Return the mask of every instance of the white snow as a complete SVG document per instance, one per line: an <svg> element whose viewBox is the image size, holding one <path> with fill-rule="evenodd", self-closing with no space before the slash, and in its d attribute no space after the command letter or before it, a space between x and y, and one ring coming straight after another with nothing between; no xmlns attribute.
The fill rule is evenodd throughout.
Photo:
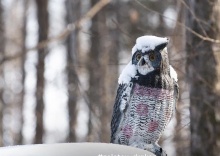
<svg viewBox="0 0 220 156"><path fill-rule="evenodd" d="M177 82L178 81L177 74L173 67L170 65L170 74L171 78L172 78Z"/></svg>
<svg viewBox="0 0 220 156"><path fill-rule="evenodd" d="M118 82L120 84L128 84L130 82L131 78L134 78L137 72L136 66L132 64L131 60L128 64L123 70L119 77Z"/></svg>
<svg viewBox="0 0 220 156"><path fill-rule="evenodd" d="M137 70L136 66L131 63L131 60L129 63L123 70L119 77L118 82L120 84L128 84L130 82L131 78L134 78L137 72ZM177 83L178 79L177 74L173 67L170 64L170 72L171 78L173 78Z"/></svg>
<svg viewBox="0 0 220 156"><path fill-rule="evenodd" d="M98 143L61 143L57 144L46 144L28 145L16 146L4 147L0 148L0 155L3 156L64 156L71 156L75 155L86 156L92 156L90 155L97 156L117 156L126 156L132 155L134 156L138 155L139 156L155 156L154 154L145 150L140 149L128 146L116 144Z"/></svg>
<svg viewBox="0 0 220 156"><path fill-rule="evenodd" d="M134 47L132 49L132 55L138 50L142 50L142 52L144 52L148 50L154 50L156 46L167 42L170 40L168 38L164 37L150 36L150 35L148 36L142 36L136 39L136 43Z"/></svg>

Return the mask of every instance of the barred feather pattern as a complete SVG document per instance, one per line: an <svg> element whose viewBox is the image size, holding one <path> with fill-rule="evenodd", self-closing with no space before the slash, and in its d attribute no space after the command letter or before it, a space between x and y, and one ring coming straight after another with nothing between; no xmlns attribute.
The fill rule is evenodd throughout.
<svg viewBox="0 0 220 156"><path fill-rule="evenodd" d="M173 88L168 89L158 88L153 88L145 86L142 86L136 83L133 87L129 104L123 116L118 133L115 139L115 143L123 144L140 148L145 149L147 144L152 144L157 143L162 133L169 122L171 118L174 107L174 103L175 101L174 96L174 92Z"/></svg>

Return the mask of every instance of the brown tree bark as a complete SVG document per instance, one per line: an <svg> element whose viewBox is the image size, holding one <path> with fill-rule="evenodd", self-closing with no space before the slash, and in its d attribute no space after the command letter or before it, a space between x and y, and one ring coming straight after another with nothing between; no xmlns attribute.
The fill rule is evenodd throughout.
<svg viewBox="0 0 220 156"><path fill-rule="evenodd" d="M101 128L100 122L100 118L101 110L100 106L102 102L101 100L102 96L101 83L103 82L100 59L100 53L101 51L99 45L100 47L100 40L101 42L99 31L100 27L99 18L102 15L99 13L94 16L92 20L91 33L91 47L88 56L87 66L89 75L89 88L88 92L89 104L89 113L88 134L88 141L99 141L100 139L100 126ZM98 1L99 0L91 0L91 6L95 5Z"/></svg>
<svg viewBox="0 0 220 156"><path fill-rule="evenodd" d="M67 141L70 142L76 142L76 133L77 115L77 111L78 83L78 76L75 68L77 64L79 49L79 38L78 40L79 34L79 30L75 29L68 37L66 42L67 46L67 65L68 83L68 105L69 125L69 132ZM66 18L67 24L72 23L76 21L80 18L80 0L66 0L66 4L67 16Z"/></svg>
<svg viewBox="0 0 220 156"><path fill-rule="evenodd" d="M2 0L0 0L0 80L2 85L0 87L0 147L4 145L3 142L3 114L4 104L3 95L4 85L4 81L3 64L5 52L5 41L4 24L3 15Z"/></svg>
<svg viewBox="0 0 220 156"><path fill-rule="evenodd" d="M196 156L205 156L209 155L216 156L220 154L217 152L220 134L216 127L219 127L219 120L216 116L220 113L215 111L215 109L219 104L219 94L216 90L216 86L218 82L217 75L217 61L215 56L213 47L215 43L205 41L189 32L186 32L186 50L188 57L186 66L190 88L190 118L191 122L190 126L191 134L191 155ZM207 36L211 38L216 39L219 32L217 27L219 23L214 17L216 14L214 7L217 6L217 0L205 1L190 0L186 0L186 1L190 8L190 10L187 9L186 21L186 25L196 32L204 36ZM195 14L196 18L191 14Z"/></svg>
<svg viewBox="0 0 220 156"><path fill-rule="evenodd" d="M119 22L119 8L120 3L119 1L115 1L115 2L110 3L103 12L104 16L105 15L103 23L104 23L103 27L105 27L105 29L101 29L102 36L101 37L101 47L102 59L103 74L104 81L103 83L104 97L103 95L104 100L102 101L104 101L101 105L102 110L101 117L101 141L104 142L109 142L110 138L110 124L112 115L112 111L115 100L116 93L118 82L117 84L118 78L118 68L119 60L118 55L120 51L119 45L120 41L120 33L117 26L116 25L113 21L114 20Z"/></svg>
<svg viewBox="0 0 220 156"><path fill-rule="evenodd" d="M220 96L220 44L215 44L215 56L217 59L217 64L218 62L217 68L218 82L216 86L216 93L217 91L219 98ZM216 128L216 132L219 132L220 132L220 97L217 105L215 108L215 116L217 123ZM215 9L214 9L216 13L215 19L217 20L215 21L220 21L220 10L219 8L220 4L220 0L219 2L218 0L217 5L215 5ZM216 137L217 143L218 141L217 146L216 153L220 154L220 145L219 143L220 137L219 133L218 133ZM217 34L218 40L220 40L220 33ZM220 30L220 25L218 22L218 30Z"/></svg>
<svg viewBox="0 0 220 156"><path fill-rule="evenodd" d="M113 105L114 103L117 84L118 70L118 63L119 41L119 32L116 25L113 21L117 19L117 11L118 7L117 6L118 2L115 1L111 3L102 10L94 17L92 21L91 34L91 49L89 53L89 57L87 63L90 78L89 81L90 88L89 89L90 111L89 130L89 141L94 141L109 142L110 138L110 125ZM92 5L99 1L96 0L92 0Z"/></svg>
<svg viewBox="0 0 220 156"><path fill-rule="evenodd" d="M186 103L184 98L181 97L183 96L179 96L179 98L176 108L177 106L175 113L176 120L175 131L173 139L175 146L176 156L188 156L189 154L189 138L188 140L189 134L189 125L185 122L189 120L189 118L188 113L184 113L188 111L189 107L188 106L188 102ZM185 28L177 24L176 25L176 26L173 33L172 39L173 49L169 56L171 57L171 63L177 71L178 73L178 83L180 90L180 94L188 93L188 89L185 75L186 71L185 64L186 60L182 58L186 58L185 53L182 52L185 48ZM183 3L181 1L177 1L178 14L177 21L184 23L185 21L185 11ZM177 61L172 61L173 60L179 60Z"/></svg>
<svg viewBox="0 0 220 156"><path fill-rule="evenodd" d="M21 85L22 83L22 89L20 95L21 96L18 102L21 115L20 116L20 127L21 127L18 133L18 137L17 142L18 145L22 145L23 143L23 135L22 133L24 121L23 114L23 107L25 92L25 78L26 74L25 69L26 51L26 47L25 43L26 39L26 34L27 16L27 12L29 1L30 0L23 0L23 18L22 16L23 20L22 32L22 42L21 40L22 45L21 49L23 54L21 56L21 68L22 80Z"/></svg>
<svg viewBox="0 0 220 156"><path fill-rule="evenodd" d="M44 98L43 100L44 92L44 86L45 82L44 77L45 65L44 60L45 62L45 57L47 53L47 48L40 48L42 49L38 49L38 63L36 69L37 67L37 77L36 96L36 106L35 110L36 120L36 131L34 143L38 144L43 142L44 127L43 123L44 103ZM38 42L40 42L46 40L48 37L49 22L48 17L48 9L47 11L48 5L48 0L36 0L37 10L37 18L39 29L39 35Z"/></svg>

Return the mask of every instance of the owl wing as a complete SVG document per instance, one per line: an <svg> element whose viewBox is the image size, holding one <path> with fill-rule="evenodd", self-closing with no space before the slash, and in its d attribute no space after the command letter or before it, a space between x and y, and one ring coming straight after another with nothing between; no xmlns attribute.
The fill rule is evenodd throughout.
<svg viewBox="0 0 220 156"><path fill-rule="evenodd" d="M179 87L176 81L173 79L174 90L174 94L173 95L174 99L172 100L174 100L172 104L173 104L171 112L171 115L169 119L167 120L166 125L169 123L175 114L177 102L179 97Z"/></svg>
<svg viewBox="0 0 220 156"><path fill-rule="evenodd" d="M170 65L170 69L169 67L170 72L170 76L173 80L174 90L174 107L175 109L172 109L175 111L176 108L176 104L178 100L179 96L179 87L177 81L178 81L177 74L173 67ZM173 113L174 115L174 112Z"/></svg>
<svg viewBox="0 0 220 156"><path fill-rule="evenodd" d="M173 95L173 100L172 107L171 116L168 120L166 124L168 124L171 120L174 115L175 115L176 107L179 96L179 87L177 81L178 81L177 74L173 67L170 65L169 71L170 69L170 77L172 80L173 84L170 85L173 85L174 92Z"/></svg>
<svg viewBox="0 0 220 156"><path fill-rule="evenodd" d="M113 110L113 112L111 124L111 143L113 143L114 142L116 133L119 127L120 123L122 119L122 114L123 116L124 111L127 107L128 103L130 99L130 95L132 87L133 84L131 83L127 84L120 84L118 88L115 102Z"/></svg>
<svg viewBox="0 0 220 156"><path fill-rule="evenodd" d="M171 120L174 115L175 115L176 107L179 96L179 87L176 81L174 80L173 79L174 85L174 98L173 109L171 117L168 122L167 125Z"/></svg>
<svg viewBox="0 0 220 156"><path fill-rule="evenodd" d="M179 88L178 84L174 79L174 101L175 99L174 103L174 107L176 110L176 105L179 98Z"/></svg>

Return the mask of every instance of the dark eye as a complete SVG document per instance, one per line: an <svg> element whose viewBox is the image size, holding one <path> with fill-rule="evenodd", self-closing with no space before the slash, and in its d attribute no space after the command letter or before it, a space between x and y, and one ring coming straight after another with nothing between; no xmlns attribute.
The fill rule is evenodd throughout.
<svg viewBox="0 0 220 156"><path fill-rule="evenodd" d="M139 52L136 56L136 60L139 61L141 58L141 54Z"/></svg>
<svg viewBox="0 0 220 156"><path fill-rule="evenodd" d="M156 58L154 53L150 53L149 55L149 59L150 61L154 61L155 59Z"/></svg>

